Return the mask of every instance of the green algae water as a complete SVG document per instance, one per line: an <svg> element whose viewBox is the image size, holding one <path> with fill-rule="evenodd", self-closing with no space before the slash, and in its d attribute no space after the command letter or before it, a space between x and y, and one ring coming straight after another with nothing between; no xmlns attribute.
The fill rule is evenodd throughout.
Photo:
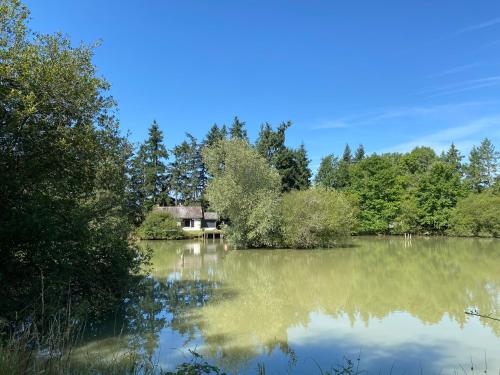
<svg viewBox="0 0 500 375"><path fill-rule="evenodd" d="M267 374L314 374L343 362L344 358L360 361L360 369L372 374L471 373L500 373L500 321L464 314L470 309L476 309L482 314L500 318L500 241L483 239L415 238L410 241L394 237L361 237L353 239L347 248L304 250L235 250L220 240L198 241L158 241L141 243L153 249L152 272L137 293L126 302L120 319L80 348L82 352L96 350L107 356L131 350L138 351L162 368L168 370L190 359L189 349L202 354L206 360L230 373L257 373L257 364L264 364Z"/></svg>

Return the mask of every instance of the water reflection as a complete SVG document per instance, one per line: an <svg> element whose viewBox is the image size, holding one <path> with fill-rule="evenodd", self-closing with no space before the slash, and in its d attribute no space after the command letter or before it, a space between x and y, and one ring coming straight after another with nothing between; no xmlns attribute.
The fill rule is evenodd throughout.
<svg viewBox="0 0 500 375"><path fill-rule="evenodd" d="M125 331L116 347L123 344L124 335L128 346L142 351L150 358L170 367L182 359L170 347L195 347L208 358L232 372L255 371L257 362L264 362L270 371L285 372L292 367L298 374L317 370L315 361L324 367L339 362L344 354L354 359L361 349L364 368L371 371L388 370L393 366L401 372L420 373L421 370L450 372L475 356L482 365L486 351L489 369L500 369L500 322L465 316L464 309L477 306L481 312L500 316L500 246L497 240L433 239L414 239L410 242L393 238L355 238L351 248L312 251L286 250L254 250L232 251L219 242L157 242L147 243L154 249L152 277L144 279L125 309Z"/></svg>

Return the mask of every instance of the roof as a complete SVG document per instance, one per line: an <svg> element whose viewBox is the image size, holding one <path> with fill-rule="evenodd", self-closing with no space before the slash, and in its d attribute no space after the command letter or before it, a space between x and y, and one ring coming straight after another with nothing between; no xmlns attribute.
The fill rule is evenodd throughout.
<svg viewBox="0 0 500 375"><path fill-rule="evenodd" d="M202 208L199 206L173 206L165 207L161 206L156 208L157 210L166 211L176 218L183 219L202 219L203 217Z"/></svg>
<svg viewBox="0 0 500 375"><path fill-rule="evenodd" d="M204 219L207 220L217 220L219 219L219 215L215 212L205 212L204 215Z"/></svg>

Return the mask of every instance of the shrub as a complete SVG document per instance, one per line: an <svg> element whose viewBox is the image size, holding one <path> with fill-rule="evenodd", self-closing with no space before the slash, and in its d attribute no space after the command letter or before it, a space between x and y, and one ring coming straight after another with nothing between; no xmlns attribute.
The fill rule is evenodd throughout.
<svg viewBox="0 0 500 375"><path fill-rule="evenodd" d="M451 214L449 233L460 236L477 236L500 237L500 196L490 192L483 192L485 193L472 194L459 202Z"/></svg>
<svg viewBox="0 0 500 375"><path fill-rule="evenodd" d="M137 235L142 239L179 239L183 238L182 232L178 225L176 220L170 213L161 211L150 211L137 231Z"/></svg>
<svg viewBox="0 0 500 375"><path fill-rule="evenodd" d="M315 188L309 190L299 191L293 191L283 195L281 210L283 224L283 245L289 247L304 248L336 246L342 238L351 234L356 222L356 210L346 195L338 191Z"/></svg>

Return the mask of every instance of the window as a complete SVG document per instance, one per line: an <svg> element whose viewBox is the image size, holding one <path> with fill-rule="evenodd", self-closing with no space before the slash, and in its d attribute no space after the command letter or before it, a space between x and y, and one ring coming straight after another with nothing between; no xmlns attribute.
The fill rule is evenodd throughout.
<svg viewBox="0 0 500 375"><path fill-rule="evenodd" d="M183 219L182 222L182 226L185 227L193 227L194 225L194 224L193 220L189 219Z"/></svg>

